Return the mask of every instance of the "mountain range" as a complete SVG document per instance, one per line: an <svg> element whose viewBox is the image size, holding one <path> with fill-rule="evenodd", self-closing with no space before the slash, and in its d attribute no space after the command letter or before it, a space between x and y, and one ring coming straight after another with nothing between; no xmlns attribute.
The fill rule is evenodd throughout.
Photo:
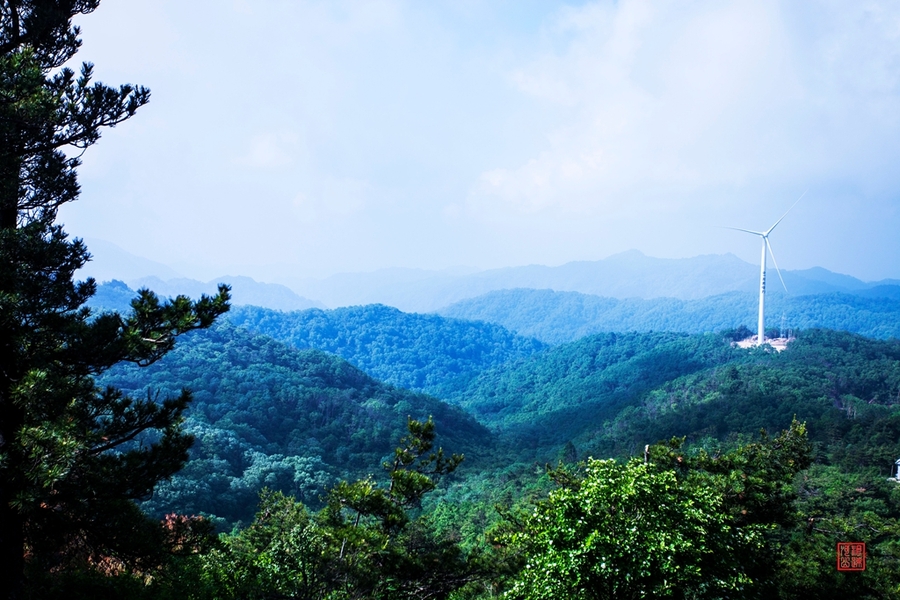
<svg viewBox="0 0 900 600"><path fill-rule="evenodd" d="M672 331L692 333L713 332L756 325L758 296L750 292L732 292L691 300L671 298L610 298L572 292L526 289L511 289L491 292L475 298L463 300L437 312L446 317L494 323L520 335L536 338L548 344L559 344L601 332L648 331ZM798 296L770 292L766 298L766 327L788 335L792 330L831 328L883 339L900 337L900 299L858 295L837 292Z"/></svg>
<svg viewBox="0 0 900 600"><path fill-rule="evenodd" d="M377 303L394 306L408 312L434 312L450 304L497 290L523 288L568 291L613 298L675 298L681 300L695 300L729 292L755 292L758 288L759 268L731 254L701 256L679 259L650 258L635 249L595 261L577 261L554 267L538 265L505 268L474 272L444 271L420 271L409 269L390 269L368 273L339 274L320 280L297 280L285 283L300 294L320 301L329 307ZM867 282L818 267L809 269L783 272L785 284L790 295L806 295L838 292L866 296L900 298L900 280ZM770 273L770 289L781 288Z"/></svg>
<svg viewBox="0 0 900 600"><path fill-rule="evenodd" d="M89 246L96 258L80 273L98 280L119 279L133 288L147 287L164 296L183 294L191 296L213 292L218 282L232 283L235 305L249 304L280 310L383 304L408 312L435 312L457 302L499 290L524 288L571 292L621 299L638 298L672 298L690 301L732 292L755 293L758 288L758 266L744 261L731 254L672 259L649 257L634 249L595 261L576 261L557 266L534 265L485 270L463 268L440 270L393 268L364 273L340 273L321 279L299 278L286 271L269 283L262 283L245 276L223 276L204 282L184 277L169 267L131 254L107 242L89 239ZM867 297L900 299L900 280L892 279L868 282L819 267L782 272L788 296L836 293ZM769 271L769 292L782 290L776 274Z"/></svg>

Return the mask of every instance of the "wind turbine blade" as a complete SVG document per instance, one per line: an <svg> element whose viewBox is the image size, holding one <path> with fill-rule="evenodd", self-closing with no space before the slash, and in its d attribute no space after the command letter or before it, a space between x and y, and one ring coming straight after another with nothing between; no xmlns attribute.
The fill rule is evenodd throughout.
<svg viewBox="0 0 900 600"><path fill-rule="evenodd" d="M808 191L808 188L798 199L778 221L767 230L764 235L768 236L775 228L787 215L800 201L805 195Z"/></svg>
<svg viewBox="0 0 900 600"><path fill-rule="evenodd" d="M768 237L764 237L767 246L774 265L778 274L779 278L780 279L785 290L787 293L787 288L782 276L770 244Z"/></svg>
<svg viewBox="0 0 900 600"><path fill-rule="evenodd" d="M764 232L760 232L749 230L744 229L725 226L721 226L720 228L722 228L734 230L749 233L760 236L765 236Z"/></svg>

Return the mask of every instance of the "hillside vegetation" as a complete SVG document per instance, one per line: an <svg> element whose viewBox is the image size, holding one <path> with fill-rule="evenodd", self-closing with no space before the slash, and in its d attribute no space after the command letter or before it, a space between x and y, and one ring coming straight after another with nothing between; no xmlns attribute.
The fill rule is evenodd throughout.
<svg viewBox="0 0 900 600"><path fill-rule="evenodd" d="M184 598L243 598L263 590L293 598L299 584L314 597L327 591L383 598L416 597L416 589L443 590L456 600L491 597L485 589L537 598L551 580L557 597L568 597L588 581L612 581L599 564L628 565L646 554L648 536L679 549L676 555L658 554L658 570L696 590L753 582L747 589L775 598L892 598L900 575L900 485L887 479L900 452L900 341L872 339L845 331L802 329L784 352L731 347L736 330L702 334L662 332L599 333L551 347L510 333L499 325L403 313L386 306L286 313L253 308L237 309L231 322L185 338L167 358L146 369L118 366L103 380L131 391L193 389L195 398L185 425L196 438L187 467L162 485L142 507L151 514L200 514L234 533L220 535L218 547L184 563L171 582ZM440 488L390 455L411 415L420 424L432 414L441 445L468 457ZM835 543L848 540L867 542L869 570L854 578L834 570ZM445 401L381 383L335 354L289 346L291 341L348 355L368 370L437 392ZM894 310L886 302L855 297L843 315L850 322L867 306L873 323ZM594 535L586 523L644 531L640 540ZM390 493L391 482L418 482L412 505ZM807 298L810 312L818 305L822 314L841 315L834 297ZM653 518L670 523L663 531L645 526L644 505L660 508ZM652 573L638 585L643 589L667 589ZM706 530L701 548L680 531ZM596 511L593 506L631 506L621 512ZM704 575L681 578L681 565ZM260 490L265 490L256 518L252 517ZM640 458L649 443L650 467ZM569 465L547 472L544 463ZM709 563L706 545L719 558ZM572 564L585 573L570 577Z"/></svg>
<svg viewBox="0 0 900 600"><path fill-rule="evenodd" d="M378 382L341 358L315 350L297 350L264 336L254 335L226 323L203 332L185 336L168 356L146 368L119 364L101 378L99 384L117 386L136 395L175 393L186 387L192 390L194 399L188 413L186 428L196 439L188 466L160 487L144 508L159 515L175 510L187 514L208 514L230 522L251 517L259 490L265 487L290 493L310 505L319 505L319 496L339 477L361 477L376 470L403 434L408 417L425 420L432 415L439 431L438 442L451 450L476 454L489 442L487 431L463 411L429 396L400 389Z"/></svg>
<svg viewBox="0 0 900 600"><path fill-rule="evenodd" d="M556 548L563 543L591 570L593 546L562 533L581 529L558 508L569 502L615 502L629 485L643 490L635 502L672 506L657 516L673 522L661 540L677 534L684 519L715 525L725 549L746 546L754 555L719 553L721 561L738 561L742 575L778 597L883 597L898 573L896 561L900 487L885 480L900 449L900 343L827 330L803 331L784 353L732 348L729 334L628 333L595 335L486 368L446 396L457 407L427 396L381 384L339 357L314 350L298 350L229 323L189 336L167 358L146 369L116 367L105 380L130 390L194 388L195 400L186 424L197 439L189 464L143 506L152 513L205 514L224 525L249 522L259 489L277 490L296 497L264 495L261 510L250 525L220 539L226 545L196 563L213 597L244 597L226 589L292 589L301 582L321 590L352 577L353 584L389 599L408 586L460 590L455 599L486 597L479 588L538 590L544 573L524 568L517 557L533 556L559 575L558 585L577 590L579 578L569 579ZM442 447L468 455L462 469L406 513L395 514L410 529L394 530L376 506L388 488L380 464L391 464L389 450L400 439L408 415L422 420L433 414ZM834 573L835 542L858 538L869 543L871 572L854 580ZM626 562L642 555L642 544L602 538ZM714 568L687 543L681 559L705 572ZM627 461L654 443L652 469ZM571 466L547 475L541 464L559 459ZM344 562L341 538L350 542L355 563ZM759 428L787 432L778 437L758 437ZM581 520L611 518L585 508ZM631 513L621 513L615 523L631 527ZM428 556L445 566L439 571L428 570ZM588 457L614 457L623 463L599 462ZM267 580L234 580L256 572ZM617 474L615 478L591 479L599 471ZM406 477L394 464L391 477ZM682 584L703 586L704 577Z"/></svg>
<svg viewBox="0 0 900 600"><path fill-rule="evenodd" d="M405 313L387 306L370 305L325 311L316 309L286 313L254 307L234 308L227 318L231 323L257 333L266 335L299 349L319 349L340 356L379 380L394 385L439 396L463 386L481 370L531 355L546 346L532 338L518 336L497 325L429 315Z"/></svg>
<svg viewBox="0 0 900 600"><path fill-rule="evenodd" d="M639 402L620 412L584 442L592 451L621 455L650 442L675 436L686 436L688 441L701 442L706 438L724 440L736 434L752 434L761 429L776 430L786 428L794 417L806 422L811 440L819 444L819 459L842 464L846 470L874 467L888 477L891 464L900 454L900 340L879 341L843 332L812 330L800 334L783 353L750 350L726 364L672 379L643 395Z"/></svg>
<svg viewBox="0 0 900 600"><path fill-rule="evenodd" d="M743 352L731 347L729 339L711 334L702 336L672 333L618 334L609 333L592 336L548 350L517 362L491 368L483 372L469 385L448 396L448 400L461 406L487 426L528 443L524 446L535 448L563 442L602 424L624 408L640 400L643 394L673 379L738 359Z"/></svg>

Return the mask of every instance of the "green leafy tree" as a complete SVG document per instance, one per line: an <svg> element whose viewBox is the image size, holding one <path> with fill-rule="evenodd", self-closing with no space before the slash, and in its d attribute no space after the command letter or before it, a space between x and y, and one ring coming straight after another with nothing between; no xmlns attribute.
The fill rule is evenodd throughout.
<svg viewBox="0 0 900 600"><path fill-rule="evenodd" d="M725 453L710 454L703 449L689 455L682 447L683 438L651 447L648 461L633 459L623 465L612 460L588 460L580 474L560 468L549 474L561 486L531 512L510 519L498 537L514 551L518 551L524 564L507 595L513 598L545 599L562 597L584 599L640 598L758 598L773 592L777 576L778 532L796 522L794 477L812 461L805 426L795 420L789 429L772 438L763 432L760 439Z"/></svg>
<svg viewBox="0 0 900 600"><path fill-rule="evenodd" d="M325 566L327 546L321 529L303 505L291 497L264 489L260 494L260 504L255 520L246 528L235 534L221 536L219 545L203 556L194 557L190 568L182 570L175 583L185 594L181 597L218 599L229 598L240 598L248 600L275 598L316 599L324 598L327 593L326 570Z"/></svg>
<svg viewBox="0 0 900 600"><path fill-rule="evenodd" d="M553 474L563 486L534 508L534 512L517 517L505 537L505 542L521 551L524 564L507 593L507 597L534 599L596 599L737 597L752 581L742 566L741 554L764 543L759 527L734 528L723 508L724 500L719 489L682 483L673 470L658 470L636 458L623 465L615 461L589 459L580 478L564 471Z"/></svg>
<svg viewBox="0 0 900 600"><path fill-rule="evenodd" d="M90 257L80 240L71 241L55 221L57 209L80 195L76 175L80 153L98 140L103 128L114 126L129 118L150 99L148 89L128 85L116 88L92 82L92 66L84 63L78 76L64 65L80 47L79 30L70 24L73 16L94 11L99 0L5 0L0 3L0 483L0 590L10 598L22 597L26 563L31 573L63 572L68 564L117 564L145 569L165 541L165 529L143 517L132 500L149 496L155 483L180 469L192 440L180 430L181 416L191 397L186 391L172 398L131 398L113 388L99 389L92 378L122 360L144 365L154 362L172 348L176 335L209 325L228 308L228 287L221 287L217 296L193 302L183 297L164 303L147 291L141 291L128 317L113 313L94 315L83 305L96 289L94 281L75 282L74 274Z"/></svg>
<svg viewBox="0 0 900 600"><path fill-rule="evenodd" d="M176 577L175 588L187 577L199 583L185 595L192 598L236 598L259 599L280 598L346 600L358 598L394 600L404 598L445 598L466 584L483 577L484 570L476 557L464 555L456 540L437 535L429 518L414 514L424 495L435 489L440 478L454 471L464 457L456 455L446 457L441 449L433 450L434 421L407 420L409 433L394 452L393 460L384 464L390 482L382 486L370 478L353 482L342 481L330 490L327 506L317 515L310 515L302 504L278 492L262 491L258 515L250 526L238 532L221 536L219 546L207 555L195 559L192 567Z"/></svg>
<svg viewBox="0 0 900 600"><path fill-rule="evenodd" d="M810 466L812 461L812 447L808 440L806 425L794 419L789 427L773 438L765 430L761 431L758 440L743 444L728 452L715 451L711 453L702 447L692 454L683 449L684 438L674 438L667 443L652 446L649 452L654 464L663 469L672 469L681 476L721 488L724 502L722 507L736 526L752 524L772 524L784 527L794 524L797 518L794 502L797 497L794 484L795 475Z"/></svg>
<svg viewBox="0 0 900 600"><path fill-rule="evenodd" d="M393 460L382 464L389 475L388 486L381 486L371 478L352 482L341 482L330 491L327 505L322 512L322 520L331 548L331 559L328 566L336 598L443 598L476 577L456 543L436 536L426 519L410 519L410 512L420 507L423 496L435 489L440 479L454 471L463 460L461 455L445 456L442 449L433 450L435 434L433 420L419 421L409 418L408 423L409 434L394 451Z"/></svg>
<svg viewBox="0 0 900 600"><path fill-rule="evenodd" d="M813 465L800 480L798 506L801 517L784 543L784 550L779 557L779 598L804 597L826 599L852 598L865 599L900 597L900 488L896 482L887 480L876 471L869 469L844 474L835 466ZM836 544L840 542L862 542L866 544L866 570L862 572L841 572L836 569Z"/></svg>

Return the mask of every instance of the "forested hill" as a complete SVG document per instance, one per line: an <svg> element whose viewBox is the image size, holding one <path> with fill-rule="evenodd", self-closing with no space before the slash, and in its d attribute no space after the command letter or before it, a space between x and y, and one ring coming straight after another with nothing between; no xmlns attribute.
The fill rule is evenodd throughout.
<svg viewBox="0 0 900 600"><path fill-rule="evenodd" d="M168 389L190 386L196 395L186 426L197 438L189 465L170 481L161 483L145 508L156 516L166 513L212 514L228 524L250 518L260 488L282 489L316 508L322 493L340 479L379 475L379 466L402 433L406 415L422 418L433 413L444 448L470 456L447 489L424 507L449 534L481 544L496 502L514 502L545 489L534 462L636 456L646 444L686 435L685 456L696 456L702 447L714 457L745 443L762 428L775 432L788 426L794 416L805 421L815 448L815 465L797 479L801 520L795 563L817 548L816 566L833 559L834 539L803 536L803 523L834 519L850 528L873 522L871 545L883 544L898 513L895 485L885 479L900 449L900 340L877 341L846 332L815 330L802 332L783 352L733 349L726 334L628 333L591 336L485 370L451 398L498 432L494 436L461 410L427 396L381 384L338 357L314 350L301 351L227 323L205 332L186 335L168 357L146 369L117 366L103 381L140 391L146 386ZM872 560L889 561L881 550Z"/></svg>
<svg viewBox="0 0 900 600"><path fill-rule="evenodd" d="M156 515L176 509L191 514L212 514L230 521L252 517L258 491L265 486L291 493L314 507L335 477L360 477L380 471L380 465L405 433L407 417L422 419L434 416L440 443L450 452L466 452L469 465L489 441L489 432L461 410L437 399L380 383L341 358L315 350L298 350L266 337L252 334L226 323L205 331L184 335L171 353L147 368L119 364L101 378L100 382L145 396L147 389L174 392L187 387L195 396L187 417L187 429L197 437L189 464L169 482L163 482L146 508Z"/></svg>
<svg viewBox="0 0 900 600"><path fill-rule="evenodd" d="M489 427L523 441L524 447L550 447L602 426L605 420L613 419L619 411L639 401L642 395L673 379L739 359L745 352L731 347L730 341L719 335L693 335L669 333L611 333L586 337L575 342L556 347L513 364L502 365L484 371L467 387L458 390L447 399L460 405Z"/></svg>
<svg viewBox="0 0 900 600"><path fill-rule="evenodd" d="M710 439L725 440L737 433L752 435L764 428L772 432L785 428L794 417L807 423L811 440L818 443L818 461L839 464L847 471L876 467L886 478L890 473L890 466L900 455L900 340L875 340L844 332L825 330L804 331L781 353L757 350L741 351L737 359L724 366L702 370L673 379L644 394L628 408L581 440L582 447L602 455L632 453L646 444L676 436L687 436L688 441L699 442Z"/></svg>
<svg viewBox="0 0 900 600"><path fill-rule="evenodd" d="M689 442L726 441L737 435L753 435L763 428L774 432L788 427L794 416L807 423L811 438L819 444L821 461L840 464L846 471L877 466L886 477L890 466L900 453L900 340L873 340L852 333L827 330L802 331L784 352L733 348L725 335L660 333L599 334L553 348L512 365L489 369L451 398L518 450L517 459L552 460L567 442L574 443L579 456L628 457L640 452L644 445L677 436L687 436Z"/></svg>
<svg viewBox="0 0 900 600"><path fill-rule="evenodd" d="M231 323L257 333L264 334L300 349L313 348L337 354L379 380L409 389L441 396L464 385L478 373L487 368L531 355L545 347L541 342L513 334L499 325L448 318L435 315L407 313L382 305L370 305L332 310L309 310L286 313L254 307L237 307L226 316Z"/></svg>
<svg viewBox="0 0 900 600"><path fill-rule="evenodd" d="M565 343L593 333L613 331L675 331L693 333L713 332L745 325L751 328L756 322L758 295L750 293L735 292L694 300L681 300L673 298L639 299L618 299L571 292L555 292L551 290L515 289L493 292L448 306L438 312L444 316L495 323L524 336L532 336L548 343ZM876 338L900 337L900 299L887 297L867 297L839 293L804 296L789 296L775 292L768 295L766 306L769 326L779 328L784 314L786 326L793 329L825 328L848 331Z"/></svg>

